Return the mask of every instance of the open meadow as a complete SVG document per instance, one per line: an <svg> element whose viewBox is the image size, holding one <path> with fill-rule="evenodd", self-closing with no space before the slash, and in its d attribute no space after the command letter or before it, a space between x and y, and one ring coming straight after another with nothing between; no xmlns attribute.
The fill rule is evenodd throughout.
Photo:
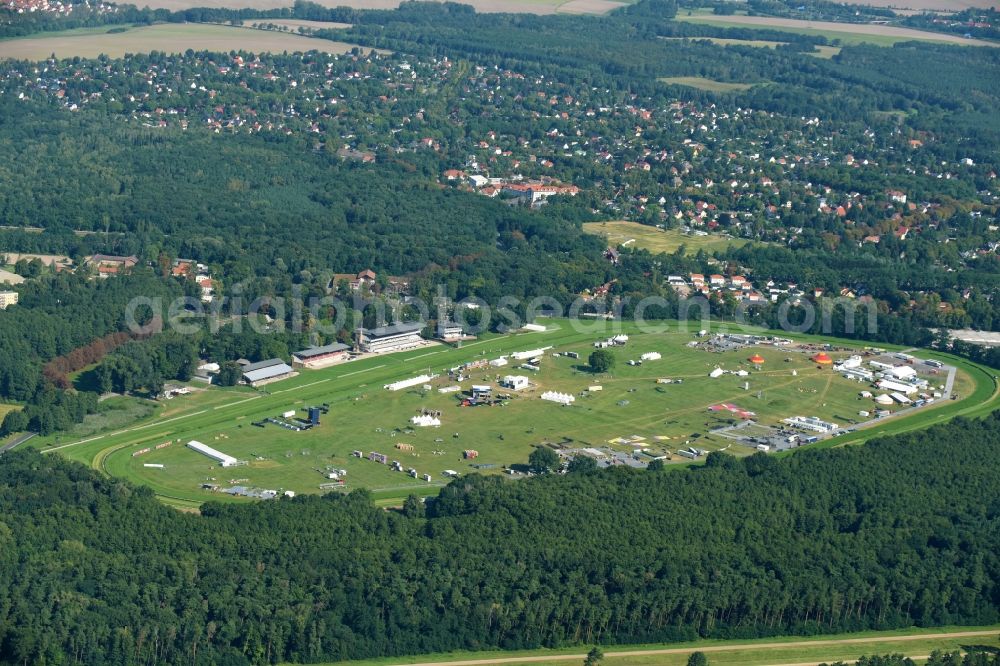
<svg viewBox="0 0 1000 666"><path fill-rule="evenodd" d="M44 60L54 54L58 58L81 57L92 58L102 54L117 58L129 53L157 51L180 54L188 49L224 52L235 50L258 52L284 52L317 50L329 53L346 53L357 45L312 38L296 34L222 25L189 23L185 24L169 23L125 29L105 27L35 35L28 37L0 40L0 59Z"/></svg>
<svg viewBox="0 0 1000 666"><path fill-rule="evenodd" d="M583 229L586 233L606 237L609 245L642 248L654 253L672 253L682 246L686 247L686 252L693 255L700 249L710 253L719 250L725 250L730 247L740 247L752 241L725 236L720 234L700 235L686 234L679 230L663 230L652 226L630 221L609 221L603 222L584 223Z"/></svg>
<svg viewBox="0 0 1000 666"><path fill-rule="evenodd" d="M761 28L769 28L801 34L826 37L831 40L836 39L846 45L865 43L887 46L900 42L917 40L942 42L965 45L988 46L1000 46L1000 43L965 38L958 35L945 34L887 25L859 24L791 19L778 17L736 15L716 15L708 11L679 11L676 20L713 25L718 27Z"/></svg>
<svg viewBox="0 0 1000 666"><path fill-rule="evenodd" d="M756 84L724 82L702 77L660 77L658 81L674 85L681 85L711 92L739 92L747 90Z"/></svg>
<svg viewBox="0 0 1000 666"><path fill-rule="evenodd" d="M684 37L663 37L669 41L708 41L721 46L747 46L757 48L768 48L773 49L788 42L776 41L710 37L698 37L694 38ZM829 46L817 46L813 52L806 54L823 59L829 59L841 52L841 47ZM699 80L712 81L708 79L699 79L699 77L674 77L674 79L665 79L669 81L675 81L685 78ZM726 85L745 85L750 88L749 84L722 84Z"/></svg>
<svg viewBox="0 0 1000 666"><path fill-rule="evenodd" d="M436 345L405 353L372 357L319 370L303 370L298 376L257 389L224 389L193 385L196 393L162 402L155 415L127 425L116 419L105 424L102 435L92 424L93 418L114 418L114 413L92 416L73 433L32 440L32 446L80 460L111 474L150 486L162 498L187 506L228 496L201 486L224 488L235 486L309 493L368 488L386 502L411 494L432 495L449 480L444 471L494 473L520 469L535 446L546 445L558 449L599 449L622 465L666 455L666 464L689 464L677 451L692 445L707 452L721 449L742 457L755 451L718 429L736 426L751 418L763 432L790 416L813 416L848 427L867 420L858 413L873 409L872 401L858 396L865 387L811 361L807 351L760 346L722 351L689 347L697 338L685 329L637 334L634 325L623 326L632 336L626 346L610 348L618 363L608 374L593 374L585 363L597 340L606 337L605 324L553 320L547 331L488 338L457 348ZM448 368L548 346L538 371L519 369L520 360L505 366L466 370L463 381L448 376ZM296 432L272 423L253 424L292 410L302 417L307 406L328 405L317 428ZM976 395L984 407L997 397L992 383L960 370L954 389L961 397ZM892 428L911 419L943 417L960 402L944 401L899 419L881 419L878 426ZM249 464L224 468L185 445L195 439ZM490 385L498 399L494 405L461 406L472 384ZM500 388L496 379L508 374L529 376L530 386L518 392ZM424 374L439 375L400 391L387 391L382 385ZM409 419L423 412L440 413L441 427L415 427ZM540 398L548 390L574 395L576 401L567 407ZM372 451L399 462L403 472L366 459ZM344 487L329 486L328 473L346 469ZM631 366L645 352L659 352L663 358ZM728 372L720 377L708 377L715 367ZM756 351L764 360L755 364L747 359ZM462 392L439 391L460 384ZM466 459L466 450L477 451L476 458ZM864 437L862 430L843 437ZM831 354L835 359L849 354L845 351ZM583 325L601 330L573 330ZM819 444L833 445L840 437Z"/></svg>

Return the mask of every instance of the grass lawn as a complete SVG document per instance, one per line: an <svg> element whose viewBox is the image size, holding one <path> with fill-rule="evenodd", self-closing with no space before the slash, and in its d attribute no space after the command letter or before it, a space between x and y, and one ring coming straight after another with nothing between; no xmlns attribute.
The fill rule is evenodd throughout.
<svg viewBox="0 0 1000 666"><path fill-rule="evenodd" d="M217 51L246 50L257 52L307 51L316 50L332 53L344 53L352 49L355 45L274 31L264 31L225 25L190 23L171 23L137 27L123 26L78 29L59 32L48 32L27 37L0 40L0 58L42 60L54 53L59 58L78 57L94 57L103 54L119 58L127 53L148 52L154 50L170 53L181 53L188 49Z"/></svg>
<svg viewBox="0 0 1000 666"><path fill-rule="evenodd" d="M548 331L485 339L459 349L437 346L310 371L259 390L211 388L161 404L151 418L126 412L138 404L149 411L149 402L121 398L107 401L107 410L83 423L75 433L32 440L30 446L67 455L108 473L148 485L169 504L189 509L204 501L229 497L199 488L201 484L241 485L306 493L320 493L329 468L348 470L346 490L367 487L381 504L397 504L409 494L434 495L447 480L442 473L446 468L468 474L487 464L486 473L500 473L505 465L524 463L533 447L545 443L570 447L604 447L630 454L634 447L618 438L638 436L649 453L671 455L668 464L685 465L691 462L675 453L685 445L749 456L751 448L709 431L737 421L729 411L709 412L708 407L725 402L755 413L757 423L774 424L792 415L816 416L847 426L861 420L857 412L873 408L857 394L864 387L809 362L808 355L765 346L757 349L766 361L759 370L747 363L748 350L716 353L684 346L694 338L674 325L664 332L636 334L634 323L621 326L633 336L627 347L614 349L618 365L607 375L594 376L584 366L594 341L608 336L604 323L579 322L601 330L575 330L567 320L551 320ZM463 362L543 347L579 353L580 360L547 354L538 373L508 367L473 370L461 385L494 383L497 375L522 374L530 376L534 386L516 394L503 406L461 407L455 393L440 393L437 389L456 384L445 371ZM819 443L825 446L946 419L965 410L987 410L996 402L992 378L970 363L959 376L956 391L972 400L940 402L905 418L881 420L874 428ZM317 429L297 433L269 423L261 429L251 422L324 402L332 406ZM353 450L376 451L432 477L428 482L351 455ZM184 445L193 438L250 464L224 469ZM430 371L443 375L428 382L433 388L386 391L382 385ZM441 411L442 428L411 428L409 418L423 409ZM569 408L539 399L548 389L573 394L578 398ZM625 363L648 351L659 351L664 358L633 367ZM749 376L707 377L717 365L728 370L747 369ZM660 377L683 379L682 384L656 384ZM478 459L464 460L465 449L478 450ZM133 456L137 451L167 443L171 445ZM591 385L601 385L602 391L580 394Z"/></svg>
<svg viewBox="0 0 1000 666"><path fill-rule="evenodd" d="M642 248L654 253L673 253L682 245L686 247L686 253L692 255L703 249L707 253L725 250L730 247L741 247L747 243L762 244L757 242L716 234L701 236L685 234L679 230L664 230L651 226L629 221L600 222L586 223L582 227L585 233L606 236L610 245Z"/></svg>
<svg viewBox="0 0 1000 666"><path fill-rule="evenodd" d="M602 663L615 665L660 666L684 666L691 652L703 651L713 666L760 666L780 664L812 664L842 660L851 662L864 655L899 653L910 656L924 657L935 650L965 650L978 646L992 648L1000 647L999 627L947 627L947 628L858 633L808 637L782 637L743 641L724 641L708 640L685 643L627 646L604 646L605 658ZM555 666L578 666L589 645L556 650L460 652L409 657L337 662L343 666L394 666L408 664L443 664L473 660L502 660L507 666L543 662ZM967 635L949 637L953 632Z"/></svg>
<svg viewBox="0 0 1000 666"><path fill-rule="evenodd" d="M744 91L749 89L755 85L764 85L762 84L753 84L724 82L701 77L661 77L656 80L665 83L675 85L681 85L711 92L727 92Z"/></svg>
<svg viewBox="0 0 1000 666"><path fill-rule="evenodd" d="M57 446L68 441L73 441L92 436L98 433L125 427L137 421L148 417L154 413L156 407L149 401L138 398L117 396L110 398L99 403L97 412L86 416L83 422L75 425L69 430L45 437L36 437L34 447L48 445Z"/></svg>
<svg viewBox="0 0 1000 666"><path fill-rule="evenodd" d="M21 405L12 404L8 404L0 403L0 423L3 419L10 412L15 411L21 409Z"/></svg>

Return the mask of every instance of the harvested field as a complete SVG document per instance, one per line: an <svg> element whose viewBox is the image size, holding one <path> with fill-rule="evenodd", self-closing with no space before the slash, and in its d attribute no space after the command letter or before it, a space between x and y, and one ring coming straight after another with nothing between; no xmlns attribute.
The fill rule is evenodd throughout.
<svg viewBox="0 0 1000 666"><path fill-rule="evenodd" d="M605 14L626 5L628 3L614 2L610 0L571 0L557 7L557 13L586 14Z"/></svg>
<svg viewBox="0 0 1000 666"><path fill-rule="evenodd" d="M959 36L884 25L857 24L802 20L772 17L737 15L719 16L705 12L695 12L690 15L678 14L677 19L681 20L714 25L722 27L754 27L780 29L802 34L824 36L830 39L837 39L846 44L869 43L888 45L898 42L915 40L934 41L966 45L991 46L1000 46L1000 44L981 40L969 39Z"/></svg>
<svg viewBox="0 0 1000 666"><path fill-rule="evenodd" d="M351 24L335 22L316 21L301 19L253 19L244 22L244 27L253 27L256 25L272 25L284 27L293 32L301 28L308 30L346 29L352 27Z"/></svg>
<svg viewBox="0 0 1000 666"><path fill-rule="evenodd" d="M595 235L604 236L611 245L646 249L654 253L663 252L672 253L682 246L686 248L687 254L695 255L699 249L708 252L726 249L730 247L740 247L750 241L717 234L705 235L687 235L678 230L662 230L651 226L629 221L610 221L602 222L584 223L583 232Z"/></svg>
<svg viewBox="0 0 1000 666"><path fill-rule="evenodd" d="M231 50L244 50L256 52L272 52L317 50L332 53L346 53L357 45L312 38L293 34L254 30L247 28L205 24L158 24L115 33L97 32L66 34L49 34L34 37L0 40L0 59L42 60L54 53L57 57L94 57L105 54L111 57L121 57L127 53L158 51L176 53L189 49L227 52Z"/></svg>

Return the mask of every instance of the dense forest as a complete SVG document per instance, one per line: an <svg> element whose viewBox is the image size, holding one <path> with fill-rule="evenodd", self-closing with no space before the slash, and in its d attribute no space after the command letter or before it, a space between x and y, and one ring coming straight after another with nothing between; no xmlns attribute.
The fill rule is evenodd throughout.
<svg viewBox="0 0 1000 666"><path fill-rule="evenodd" d="M999 413L981 421L963 420L846 449L806 451L782 460L760 454L742 460L714 452L702 467L670 471L584 470L515 482L475 475L455 481L425 506L414 499L400 512L375 508L364 491L245 505L207 504L198 517L161 506L150 492L54 456L27 450L4 454L0 474L0 660L5 663L124 664L156 663L243 664L329 660L438 651L762 636L953 624L988 624L1000 621L1000 417Z"/></svg>

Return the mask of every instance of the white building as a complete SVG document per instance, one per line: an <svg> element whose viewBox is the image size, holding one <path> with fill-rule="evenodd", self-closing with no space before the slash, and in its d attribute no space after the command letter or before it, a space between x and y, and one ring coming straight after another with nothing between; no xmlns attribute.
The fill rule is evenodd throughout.
<svg viewBox="0 0 1000 666"><path fill-rule="evenodd" d="M528 388L530 382L528 377L522 376L509 375L503 377L500 383L502 387L517 391Z"/></svg>
<svg viewBox="0 0 1000 666"><path fill-rule="evenodd" d="M541 398L544 400L550 401L565 405L569 405L575 401L575 397L573 395L569 394L552 391L542 393Z"/></svg>
<svg viewBox="0 0 1000 666"><path fill-rule="evenodd" d="M549 350L553 347L545 347L543 348L513 353L509 356L516 360L520 360L531 359L543 356L545 351Z"/></svg>
<svg viewBox="0 0 1000 666"><path fill-rule="evenodd" d="M918 391L917 387L907 384L890 380L884 379L877 384L879 389L891 392L898 392L907 395L912 395Z"/></svg>
<svg viewBox="0 0 1000 666"><path fill-rule="evenodd" d="M844 377L850 379L854 379L866 381L873 381L874 375L871 371L861 367L855 367L851 368L845 367L841 367L841 372Z"/></svg>
<svg viewBox="0 0 1000 666"><path fill-rule="evenodd" d="M219 462L222 467L231 467L240 463L236 458L218 451L196 440L192 440L187 443L187 447Z"/></svg>
<svg viewBox="0 0 1000 666"><path fill-rule="evenodd" d="M437 375L427 374L422 374L422 375L384 385L384 388L391 391L397 391L423 384L437 377Z"/></svg>
<svg viewBox="0 0 1000 666"><path fill-rule="evenodd" d="M291 376L295 373L292 367L279 358L275 358L256 363L248 364L243 367L243 374L242 378L245 383L251 386L256 387Z"/></svg>
<svg viewBox="0 0 1000 666"><path fill-rule="evenodd" d="M793 427L823 433L834 432L839 429L839 425L831 422L826 422L816 417L793 416L789 418L784 419L783 422Z"/></svg>
<svg viewBox="0 0 1000 666"><path fill-rule="evenodd" d="M0 309L5 309L11 305L17 304L19 300L19 293L15 291L0 291Z"/></svg>
<svg viewBox="0 0 1000 666"><path fill-rule="evenodd" d="M891 375L893 378L901 380L909 380L915 378L917 373L914 368L907 365L896 366L887 371L886 375Z"/></svg>
<svg viewBox="0 0 1000 666"><path fill-rule="evenodd" d="M422 344L420 333L424 326L423 322L410 322L369 329L362 328L358 330L357 341L362 351L370 353L386 353L410 349Z"/></svg>
<svg viewBox="0 0 1000 666"><path fill-rule="evenodd" d="M438 321L437 332L437 337L442 340L447 341L453 341L460 340L463 336L463 329L461 325L455 322L444 320Z"/></svg>

